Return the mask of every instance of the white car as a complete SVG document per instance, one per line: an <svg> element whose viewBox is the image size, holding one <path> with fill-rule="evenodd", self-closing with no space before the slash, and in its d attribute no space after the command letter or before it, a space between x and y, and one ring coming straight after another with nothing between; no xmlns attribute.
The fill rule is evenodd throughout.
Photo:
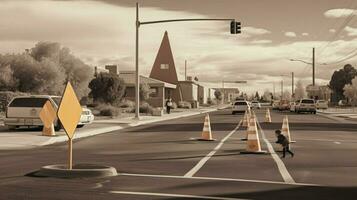
<svg viewBox="0 0 357 200"><path fill-rule="evenodd" d="M327 109L328 107L328 102L324 100L317 100L316 105L317 109Z"/></svg>
<svg viewBox="0 0 357 200"><path fill-rule="evenodd" d="M4 123L9 129L14 129L23 126L31 127L32 126L43 126L43 124L39 117L39 113L46 102L50 101L55 109L56 111L61 100L61 96L37 95L33 96L21 96L13 98L8 105L6 109L6 115ZM78 126L80 128L87 124L92 123L94 116L91 111L87 108L82 108L82 114ZM59 120L56 117L54 124L56 131L61 130L62 126Z"/></svg>
<svg viewBox="0 0 357 200"><path fill-rule="evenodd" d="M260 109L261 108L261 104L257 101L252 101L251 103L251 107L254 108Z"/></svg>
<svg viewBox="0 0 357 200"><path fill-rule="evenodd" d="M249 103L247 101L243 101L242 100L238 101L235 101L232 106L232 114L235 114L240 112L244 112L248 109L250 109Z"/></svg>
<svg viewBox="0 0 357 200"><path fill-rule="evenodd" d="M296 104L295 111L295 112L299 113L304 112L309 112L315 114L316 114L316 105L314 100L312 99L302 99Z"/></svg>

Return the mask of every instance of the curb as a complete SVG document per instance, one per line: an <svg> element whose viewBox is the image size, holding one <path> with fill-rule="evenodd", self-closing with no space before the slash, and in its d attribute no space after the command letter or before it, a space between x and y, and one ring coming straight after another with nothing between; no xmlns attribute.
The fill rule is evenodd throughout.
<svg viewBox="0 0 357 200"><path fill-rule="evenodd" d="M40 177L44 177L65 178L99 178L115 176L117 175L117 172L115 168L110 166L106 166L91 164L80 164L74 165L72 170L67 169L67 166L62 164L58 164L60 165L50 165L42 167L39 171L35 172L34 175Z"/></svg>
<svg viewBox="0 0 357 200"><path fill-rule="evenodd" d="M114 126L103 128L99 128L95 130L91 130L81 133L76 133L73 139L75 140L88 137L111 132L123 129L130 127L134 127L153 123L158 122L170 120L180 118L192 116L206 113L213 112L218 110L218 108L213 108L215 109L208 109L203 111L199 111L194 113L189 113L182 115L175 116L168 118L164 119L160 118L151 120L143 121L136 122L127 124L124 126ZM49 140L38 145L37 144L31 145L34 146L45 146L57 143L69 141L66 135L60 135L62 136L54 137L50 138Z"/></svg>

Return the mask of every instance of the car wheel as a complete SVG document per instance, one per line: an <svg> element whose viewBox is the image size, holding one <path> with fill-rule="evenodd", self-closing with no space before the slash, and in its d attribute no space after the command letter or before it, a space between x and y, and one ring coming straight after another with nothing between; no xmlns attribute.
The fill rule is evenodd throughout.
<svg viewBox="0 0 357 200"><path fill-rule="evenodd" d="M81 128L84 127L84 124L80 125L77 125L77 128Z"/></svg>
<svg viewBox="0 0 357 200"><path fill-rule="evenodd" d="M316 114L316 111L314 111L313 114Z"/></svg>

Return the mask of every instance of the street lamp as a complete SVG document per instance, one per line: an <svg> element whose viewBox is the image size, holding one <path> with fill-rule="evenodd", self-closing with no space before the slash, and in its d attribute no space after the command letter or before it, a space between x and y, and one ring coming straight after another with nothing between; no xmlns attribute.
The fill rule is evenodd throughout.
<svg viewBox="0 0 357 200"><path fill-rule="evenodd" d="M231 35L232 34L240 34L241 32L241 24L240 22L236 22L235 19L218 18L210 19L206 18L200 19L176 19L166 20L152 21L140 22L139 17L139 5L140 4L136 3L136 24L135 22L136 30L136 42L135 49L136 47L135 60L136 71L135 86L135 118L139 120L139 106L140 102L139 95L140 80L139 73L139 62L138 64L139 56L139 29L141 25L155 24L160 23L176 22L191 21L231 21L230 28Z"/></svg>
<svg viewBox="0 0 357 200"><path fill-rule="evenodd" d="M291 61L296 61L304 63L310 65L312 65L312 85L315 86L315 48L313 48L312 51L312 63L302 60L298 59L288 59Z"/></svg>

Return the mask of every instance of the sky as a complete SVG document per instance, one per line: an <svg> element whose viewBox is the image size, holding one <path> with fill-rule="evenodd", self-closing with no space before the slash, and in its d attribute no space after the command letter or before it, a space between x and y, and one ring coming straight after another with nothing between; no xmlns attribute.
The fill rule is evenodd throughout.
<svg viewBox="0 0 357 200"><path fill-rule="evenodd" d="M333 72L348 63L357 66L357 18L357 0L265 0L144 0L140 1L140 21L149 21L182 18L233 18L242 23L242 34L231 35L229 29L230 21L183 22L145 25L140 27L140 41L139 45L140 63L140 73L148 76L160 45L164 32L168 31L179 79L184 80L184 63L187 59L189 76L197 77L205 85L212 87L220 87L223 80L227 82L245 80L248 84L232 84L226 83L224 87L237 87L248 93L267 90L279 92L281 80L284 80L284 90L290 90L291 84L290 73L294 72L296 80L300 80L306 85L311 83L312 66L301 62L293 62L288 59L297 59L312 62L312 48L315 47L316 55L316 83L322 85L328 83ZM117 64L120 70L135 70L135 1L127 0L65 1L10 0L0 0L0 54L17 53L33 47L38 41L47 41L58 42L71 49L72 53L91 66L103 67L107 64Z"/></svg>

